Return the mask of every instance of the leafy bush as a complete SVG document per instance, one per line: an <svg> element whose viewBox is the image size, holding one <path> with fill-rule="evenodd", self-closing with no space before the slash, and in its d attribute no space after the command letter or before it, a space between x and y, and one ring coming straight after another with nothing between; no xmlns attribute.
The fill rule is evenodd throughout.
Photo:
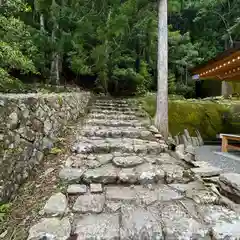
<svg viewBox="0 0 240 240"><path fill-rule="evenodd" d="M195 91L194 86L186 85L180 82L179 81L176 85L176 94L184 96L186 98L193 98L195 94Z"/></svg>
<svg viewBox="0 0 240 240"><path fill-rule="evenodd" d="M145 80L143 76L138 73L131 68L123 69L125 68L116 68L115 70L114 68L112 79L113 83L115 86L115 93L121 94L119 93L128 94L136 93L139 85L140 86L143 85Z"/></svg>

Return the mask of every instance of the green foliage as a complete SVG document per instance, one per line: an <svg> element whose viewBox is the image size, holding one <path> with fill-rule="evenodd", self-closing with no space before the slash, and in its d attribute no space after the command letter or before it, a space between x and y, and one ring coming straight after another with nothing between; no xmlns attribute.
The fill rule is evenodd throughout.
<svg viewBox="0 0 240 240"><path fill-rule="evenodd" d="M51 154L56 155L62 152L63 151L59 148L58 148L55 147L51 149L49 153Z"/></svg>
<svg viewBox="0 0 240 240"><path fill-rule="evenodd" d="M0 87L1 91L14 88L17 90L21 88L21 82L17 79L11 76L11 71L18 70L22 73L26 74L31 72L36 74L37 72L33 60L37 50L32 41L29 29L24 23L24 22L9 14L15 11L27 11L27 5L19 1L8 1L4 6L3 10L4 14L0 16L0 74Z"/></svg>
<svg viewBox="0 0 240 240"><path fill-rule="evenodd" d="M6 216L8 213L10 209L11 205L9 204L3 204L1 205L0 206L0 223L4 221Z"/></svg>
<svg viewBox="0 0 240 240"><path fill-rule="evenodd" d="M106 0L93 1L77 0L33 0L8 0L3 3L0 10L0 58L2 71L1 88L8 83L16 81L16 78L23 79L27 76L39 74L39 80L48 83L50 78L51 83L59 84L63 78L68 80L68 75L63 71L70 70L79 78L96 78L95 84L97 88L106 93L110 91L114 94L142 94L150 90L156 90L157 44L157 30L158 26L157 9L157 1L137 0L116 1ZM185 1L170 0L168 4L169 12L169 94L182 94L187 97L193 97L194 89L188 81L192 67L213 57L226 46L230 45L233 41L239 39L239 29L240 3L236 0L231 1L227 0Z"/></svg>

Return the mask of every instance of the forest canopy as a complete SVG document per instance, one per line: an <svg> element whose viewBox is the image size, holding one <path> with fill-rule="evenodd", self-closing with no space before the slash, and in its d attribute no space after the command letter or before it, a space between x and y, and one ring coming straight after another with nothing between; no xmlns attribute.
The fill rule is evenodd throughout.
<svg viewBox="0 0 240 240"><path fill-rule="evenodd" d="M0 90L16 87L20 87L27 78L30 82L37 81L49 84L57 85L72 81L79 84L83 81L89 81L96 91L110 92L114 94L137 94L156 89L157 43L157 1L140 0L35 0L0 0ZM169 92L190 96L193 94L193 88L190 78L190 69L196 65L206 61L225 49L232 46L240 37L240 0L187 0L183 1L170 0L168 8L169 38Z"/></svg>

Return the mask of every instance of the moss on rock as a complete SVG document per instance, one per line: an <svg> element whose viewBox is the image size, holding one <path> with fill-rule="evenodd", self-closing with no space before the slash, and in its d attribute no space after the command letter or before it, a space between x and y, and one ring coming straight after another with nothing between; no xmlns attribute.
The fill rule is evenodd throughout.
<svg viewBox="0 0 240 240"><path fill-rule="evenodd" d="M169 100L169 127L171 134L176 135L183 132L183 130L187 128L192 136L195 134L195 129L198 129L201 133L202 137L206 140L216 139L216 135L223 132L230 133L239 133L240 127L240 102L224 103L209 101L204 101L193 99L189 100ZM155 95L150 95L140 99L143 108L154 118L156 107Z"/></svg>

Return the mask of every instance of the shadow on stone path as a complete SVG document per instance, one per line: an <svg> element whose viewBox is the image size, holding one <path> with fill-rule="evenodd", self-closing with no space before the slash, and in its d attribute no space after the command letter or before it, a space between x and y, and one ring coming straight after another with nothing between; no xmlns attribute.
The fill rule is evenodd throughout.
<svg viewBox="0 0 240 240"><path fill-rule="evenodd" d="M227 239L237 239L240 235L240 221L239 214L219 204L221 196L210 187L206 185L196 177L195 173L209 177L219 174L219 170L200 172L201 168L193 169L182 160L173 157L164 141L156 138L149 129L150 122L145 114L135 107L131 107L127 100L115 100L97 99L85 120L84 125L78 132L75 143L71 146L72 154L66 159L65 166L59 171L59 183L62 187L62 191L57 192L49 198L42 210L43 218L29 229L29 240L51 239L62 240L70 239L70 235L79 240L94 239L165 239L173 240L179 239Z"/></svg>

